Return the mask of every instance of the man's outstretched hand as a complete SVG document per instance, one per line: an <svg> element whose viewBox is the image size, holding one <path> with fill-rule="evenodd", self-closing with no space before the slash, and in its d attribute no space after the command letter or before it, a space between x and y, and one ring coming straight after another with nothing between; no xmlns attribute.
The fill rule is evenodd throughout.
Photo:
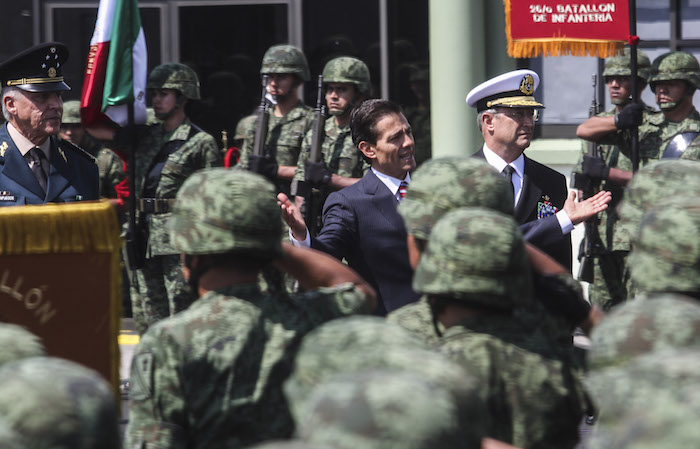
<svg viewBox="0 0 700 449"><path fill-rule="evenodd" d="M591 197L582 201L576 202L576 192L572 191L565 202L563 210L566 212L569 218L574 225L578 224L607 209L608 205L612 198L612 194L608 191L602 191Z"/></svg>
<svg viewBox="0 0 700 449"><path fill-rule="evenodd" d="M279 193L277 196L278 202L282 211L282 217L291 230L294 238L299 241L304 241L306 238L306 225L300 210L295 204L291 202L285 193Z"/></svg>

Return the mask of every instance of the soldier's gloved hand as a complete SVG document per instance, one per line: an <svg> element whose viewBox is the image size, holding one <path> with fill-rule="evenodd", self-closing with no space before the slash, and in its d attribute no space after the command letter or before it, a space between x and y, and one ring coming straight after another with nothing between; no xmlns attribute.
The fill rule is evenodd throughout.
<svg viewBox="0 0 700 449"><path fill-rule="evenodd" d="M324 161L314 162L306 161L305 166L305 180L313 186L318 188L324 186L328 184L331 178L332 174L328 169Z"/></svg>
<svg viewBox="0 0 700 449"><path fill-rule="evenodd" d="M582 167L583 174L591 178L602 179L607 179L609 175L610 169L605 163L603 159L599 157L595 157L584 155Z"/></svg>
<svg viewBox="0 0 700 449"><path fill-rule="evenodd" d="M276 182L277 178L278 168L278 164L270 159L264 156L250 155L248 159L248 167L250 171L254 172L266 177L272 181L272 182Z"/></svg>
<svg viewBox="0 0 700 449"><path fill-rule="evenodd" d="M619 129L629 129L642 124L643 105L632 103L623 108L615 117L615 126Z"/></svg>

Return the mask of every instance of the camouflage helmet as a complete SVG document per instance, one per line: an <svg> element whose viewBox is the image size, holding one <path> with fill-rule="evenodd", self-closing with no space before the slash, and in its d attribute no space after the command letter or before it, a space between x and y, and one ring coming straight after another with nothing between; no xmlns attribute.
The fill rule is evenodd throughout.
<svg viewBox="0 0 700 449"><path fill-rule="evenodd" d="M476 449L480 446L480 439L465 441L458 417L458 410L453 398L446 389L412 372L384 371L367 371L344 374L333 378L317 386L310 397L297 424L297 432L300 439L314 443L332 444L342 449L425 449L467 447Z"/></svg>
<svg viewBox="0 0 700 449"><path fill-rule="evenodd" d="M147 85L147 89L173 89L178 91L186 98L192 100L196 100L200 99L200 84L197 76L194 70L184 64L176 63L166 63L158 66L153 69L149 75Z"/></svg>
<svg viewBox="0 0 700 449"><path fill-rule="evenodd" d="M603 74L602 73L603 79L607 82L607 77L618 76L631 76L630 59L631 52L630 47L625 47L622 54L612 57L606 59ZM637 49L637 76L646 82L649 81L651 64L650 60L646 53L641 50Z"/></svg>
<svg viewBox="0 0 700 449"><path fill-rule="evenodd" d="M686 385L675 391L669 391L664 388L655 388L644 392L645 404L624 409L616 417L605 413L596 424L586 442L586 447L592 449L628 448L641 449L674 448L694 447L700 439L700 429L697 424L700 417L700 395L696 385Z"/></svg>
<svg viewBox="0 0 700 449"><path fill-rule="evenodd" d="M344 56L335 58L326 63L322 73L324 83L349 83L356 86L359 93L366 95L370 93L370 73L366 64L357 58Z"/></svg>
<svg viewBox="0 0 700 449"><path fill-rule="evenodd" d="M522 235L517 224L512 217L495 211L479 208L461 208L449 212L441 218L433 228L425 251L421 257L413 279L414 290L422 294L443 296L471 303L508 310L530 303L532 292L531 273Z"/></svg>
<svg viewBox="0 0 700 449"><path fill-rule="evenodd" d="M427 240L434 225L443 215L451 210L462 207L480 207L495 210L508 215L513 215L513 186L491 166L484 161L469 157L445 157L431 159L422 164L412 175L405 199L400 203L398 210L404 221L408 233L420 239Z"/></svg>
<svg viewBox="0 0 700 449"><path fill-rule="evenodd" d="M700 65L697 60L692 54L681 51L676 51L663 54L657 57L652 64L651 75L649 82L651 89L655 90L656 83L660 81L679 80L685 80L694 88L700 87Z"/></svg>
<svg viewBox="0 0 700 449"><path fill-rule="evenodd" d="M700 198L686 197L667 201L662 201L645 213L640 224L634 248L628 257L628 265L632 284L637 292L672 292L685 293L700 298Z"/></svg>
<svg viewBox="0 0 700 449"><path fill-rule="evenodd" d="M669 348L688 347L694 346L700 349L700 304L695 300L681 295L669 294L659 294L630 301L615 308L595 327L591 335L591 347L588 353L589 366L593 370L604 369L613 366L620 366L637 356Z"/></svg>
<svg viewBox="0 0 700 449"><path fill-rule="evenodd" d="M624 198L618 208L619 220L617 226L620 231L620 249L629 250L637 235L642 217L646 211L658 202L677 197L700 197L700 165L697 161L685 160L661 160L650 163L639 170L627 186Z"/></svg>
<svg viewBox="0 0 700 449"><path fill-rule="evenodd" d="M309 81L310 75L308 64L305 56L301 50L291 45L277 45L269 48L263 56L262 65L260 72L262 75L269 74L285 74L287 73L297 75L303 81Z"/></svg>
<svg viewBox="0 0 700 449"><path fill-rule="evenodd" d="M483 427L483 403L478 392L478 382L458 364L430 349L424 343L402 328L379 317L365 316L353 316L332 321L318 327L304 338L294 362L294 369L284 385L284 392L292 414L298 422L303 413L303 409L310 396L318 385L340 374L369 370L385 370L395 372L413 372L449 390L458 404L460 420L475 438L480 438Z"/></svg>
<svg viewBox="0 0 700 449"><path fill-rule="evenodd" d="M46 354L45 348L40 338L23 327L15 324L7 323L0 323L0 366L13 361L31 357L42 356Z"/></svg>
<svg viewBox="0 0 700 449"><path fill-rule="evenodd" d="M25 441L27 448L79 449L120 449L119 415L112 388L97 372L71 361L50 357L32 357L12 362L0 367L0 414L11 428Z"/></svg>
<svg viewBox="0 0 700 449"><path fill-rule="evenodd" d="M339 449L337 446L321 445L309 443L304 441L288 440L281 440L279 441L268 441L264 443L247 448L250 449Z"/></svg>
<svg viewBox="0 0 700 449"><path fill-rule="evenodd" d="M257 251L263 256L281 254L282 221L280 209L277 204L275 187L262 176L246 171L221 168L199 170L188 178L178 191L169 225L172 245L177 250L190 255L223 253L235 251Z"/></svg>
<svg viewBox="0 0 700 449"><path fill-rule="evenodd" d="M28 449L28 447L22 439L20 435L12 429L3 417L0 417L0 447L4 449Z"/></svg>
<svg viewBox="0 0 700 449"><path fill-rule="evenodd" d="M70 125L72 124L81 125L80 100L71 100L64 102L63 107L62 124L66 124Z"/></svg>

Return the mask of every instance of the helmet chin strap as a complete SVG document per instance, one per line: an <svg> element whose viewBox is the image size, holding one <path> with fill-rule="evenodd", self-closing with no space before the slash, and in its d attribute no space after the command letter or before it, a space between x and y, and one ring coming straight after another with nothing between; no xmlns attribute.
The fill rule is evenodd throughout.
<svg viewBox="0 0 700 449"><path fill-rule="evenodd" d="M663 111L670 112L674 110L684 102L684 100L694 95L696 89L688 84L686 82L686 88L684 93L678 101L674 102L670 102L659 104L659 108Z"/></svg>

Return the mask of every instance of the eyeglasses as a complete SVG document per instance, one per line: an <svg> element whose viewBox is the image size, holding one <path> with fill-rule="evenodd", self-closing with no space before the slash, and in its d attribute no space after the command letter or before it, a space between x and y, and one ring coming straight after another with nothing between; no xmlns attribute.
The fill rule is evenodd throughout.
<svg viewBox="0 0 700 449"><path fill-rule="evenodd" d="M539 109L523 108L514 108L512 109L507 109L498 111L494 114L502 114L507 116L517 121L522 121L527 119L531 119L536 122L539 118Z"/></svg>

